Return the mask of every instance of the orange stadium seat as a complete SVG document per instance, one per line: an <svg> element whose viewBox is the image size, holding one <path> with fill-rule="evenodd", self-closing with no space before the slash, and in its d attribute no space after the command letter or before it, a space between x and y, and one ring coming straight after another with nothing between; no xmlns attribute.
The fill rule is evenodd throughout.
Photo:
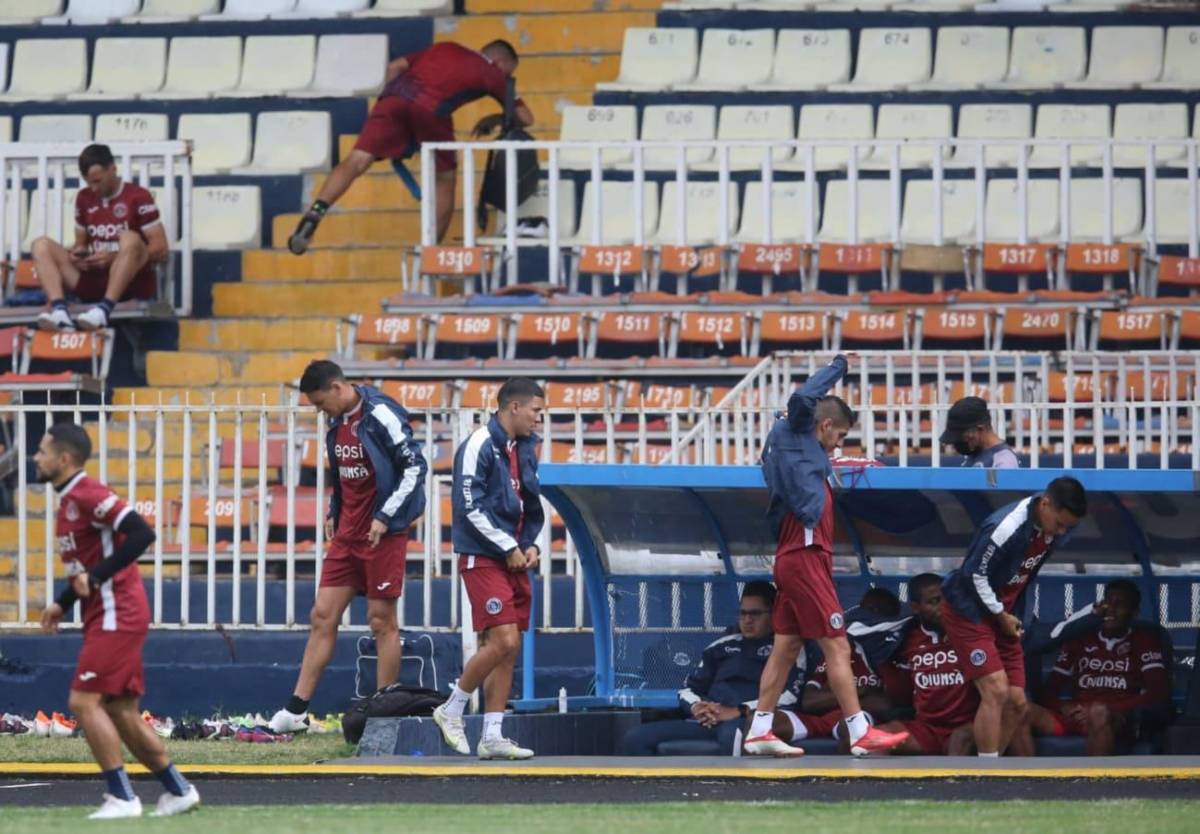
<svg viewBox="0 0 1200 834"><path fill-rule="evenodd" d="M1076 311L1070 308L1044 308L1010 307L1004 310L996 335L995 349L1072 349L1075 342Z"/></svg>
<svg viewBox="0 0 1200 834"><path fill-rule="evenodd" d="M649 411L672 409L692 409L701 404L701 398L694 387L666 385L658 383L634 383L629 384L626 397L626 406L631 409L642 409Z"/></svg>
<svg viewBox="0 0 1200 834"><path fill-rule="evenodd" d="M448 404L447 385L444 381L437 380L423 381L403 379L405 380L383 380L380 386L381 392L391 397L407 409L427 410L444 408Z"/></svg>
<svg viewBox="0 0 1200 834"><path fill-rule="evenodd" d="M1010 404L1014 402L1014 387L1012 382L1001 383L995 386L982 383L968 383L961 381L957 381L952 384L947 402L951 403L968 396L980 397L990 404Z"/></svg>
<svg viewBox="0 0 1200 834"><path fill-rule="evenodd" d="M1191 349L1200 348L1200 310L1183 310L1178 317L1176 347L1180 349Z"/></svg>
<svg viewBox="0 0 1200 834"><path fill-rule="evenodd" d="M0 372L15 372L21 355L23 351L23 346L26 330L23 326L13 326L5 328L0 328Z"/></svg>
<svg viewBox="0 0 1200 834"><path fill-rule="evenodd" d="M424 337L425 321L418 315L381 315L369 314L358 317L355 330L355 344L402 349L415 352L420 350Z"/></svg>
<svg viewBox="0 0 1200 834"><path fill-rule="evenodd" d="M843 348L864 347L877 348L895 347L907 349L909 345L911 312L904 310L879 312L847 311L841 321L839 346Z"/></svg>
<svg viewBox="0 0 1200 834"><path fill-rule="evenodd" d="M606 444L584 444L578 451L574 443L564 442L552 442L550 450L550 461L556 463L606 463L617 462L609 460Z"/></svg>
<svg viewBox="0 0 1200 834"><path fill-rule="evenodd" d="M1096 321L1092 330L1092 349L1103 349L1125 351L1136 349L1166 349L1170 337L1169 314L1164 311L1142 310L1120 311L1096 311Z"/></svg>
<svg viewBox="0 0 1200 834"><path fill-rule="evenodd" d="M615 356L642 356L651 354L661 356L666 353L666 328L664 324L664 312L634 312L612 311L601 313L596 322L596 343L594 355Z"/></svg>
<svg viewBox="0 0 1200 834"><path fill-rule="evenodd" d="M809 349L828 349L830 337L830 313L820 312L765 311L755 316L751 344L751 353L756 356L776 350Z"/></svg>
<svg viewBox="0 0 1200 834"><path fill-rule="evenodd" d="M1156 273L1158 286L1182 287L1194 296L1200 293L1200 258L1164 255L1160 257Z"/></svg>
<svg viewBox="0 0 1200 834"><path fill-rule="evenodd" d="M490 314L444 314L439 316L429 332L426 356L431 358L440 353L439 348L457 348L458 352L487 353L494 355L503 355L504 329L501 316Z"/></svg>
<svg viewBox="0 0 1200 834"><path fill-rule="evenodd" d="M546 405L550 408L594 409L603 410L614 406L615 385L605 381L591 382L558 382L550 381L545 385Z"/></svg>
<svg viewBox="0 0 1200 834"><path fill-rule="evenodd" d="M1193 393L1194 377L1188 372L1177 372L1173 375L1166 371L1152 371L1148 374L1140 371L1132 371L1127 373L1123 392L1118 390L1118 395L1123 394L1126 401L1150 401L1157 402L1174 400L1179 401L1189 400Z"/></svg>
<svg viewBox="0 0 1200 834"><path fill-rule="evenodd" d="M486 379L488 380L464 380L460 384L457 400L457 406L463 408L492 410L496 408L498 391L503 384L503 380Z"/></svg>
<svg viewBox="0 0 1200 834"><path fill-rule="evenodd" d="M977 349L990 347L991 341L991 317L988 311L979 309L928 308L919 312L915 348L920 349L942 348L961 349Z"/></svg>
<svg viewBox="0 0 1200 834"><path fill-rule="evenodd" d="M681 349L707 356L728 354L745 355L747 351L747 330L745 322L745 314L737 312L712 312L701 311L679 313L672 316L671 323L672 338L669 350L669 357L676 357Z"/></svg>
<svg viewBox="0 0 1200 834"><path fill-rule="evenodd" d="M516 327L509 330L510 343L508 353L509 357L584 356L588 348L587 324L580 313L556 312L528 312L520 314Z"/></svg>
<svg viewBox="0 0 1200 834"><path fill-rule="evenodd" d="M1111 377L1107 374L1101 374L1099 382L1101 390L1097 393L1095 377L1084 368L1074 374L1072 389L1072 401L1080 403L1095 402L1099 393L1099 400L1104 401L1111 383ZM1067 374L1059 371L1051 371L1046 381L1046 397L1051 402L1068 402Z"/></svg>

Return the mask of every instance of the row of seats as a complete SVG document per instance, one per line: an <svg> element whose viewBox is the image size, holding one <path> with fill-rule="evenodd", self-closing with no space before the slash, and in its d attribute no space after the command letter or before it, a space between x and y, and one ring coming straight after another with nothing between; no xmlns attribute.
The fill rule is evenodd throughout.
<svg viewBox="0 0 1200 834"><path fill-rule="evenodd" d="M22 0L0 0L0 24L11 25L22 23L63 24L102 24L117 21L124 23L171 23L195 19L218 22L275 19L327 18L348 15L359 17L403 16L448 13L452 8L451 0L224 0L223 9L221 0L65 0Z"/></svg>
<svg viewBox="0 0 1200 834"><path fill-rule="evenodd" d="M663 8L669 10L732 9L762 11L807 11L845 13L857 11L872 12L884 11L922 13L975 12L986 14L1003 13L1035 13L1043 11L1074 13L1079 12L1091 13L1117 11L1132 4L1122 0L677 0L663 4Z"/></svg>
<svg viewBox="0 0 1200 834"><path fill-rule="evenodd" d="M11 81L1 101L43 101L61 99L195 98L281 95L342 97L373 94L383 85L388 55L387 34L329 35L247 36L188 37L160 38L117 37L96 39L89 78L88 43L84 38L20 39L13 48ZM9 45L0 42L0 92L4 92Z"/></svg>
<svg viewBox="0 0 1200 834"><path fill-rule="evenodd" d="M193 143L192 167L195 174L203 175L225 173L254 175L280 173L295 174L329 170L332 153L332 121L328 111L264 111L256 114L252 139L252 122L250 113L226 113L180 114L173 138L168 136L169 115L149 113L108 113L94 117L84 114L29 115L21 118L16 139L23 143L79 143L80 147L94 141L107 144L144 141L189 140ZM13 121L11 116L0 116L0 142L13 141ZM67 167L67 177L74 178L74 165Z"/></svg>
<svg viewBox="0 0 1200 834"><path fill-rule="evenodd" d="M937 28L936 51L931 28L864 28L858 33L857 63L851 67L851 32L847 29L705 29L701 49L697 30L686 28L628 28L625 33L618 80L597 86L602 90L828 90L850 92L890 90L1034 89L1067 87L1080 89L1143 88L1186 88L1200 85L1200 26L1130 26L1098 26L1091 31L1090 59L1085 28L1065 26L1004 27L1000 26L958 26Z"/></svg>
<svg viewBox="0 0 1200 834"><path fill-rule="evenodd" d="M711 105L648 105L642 109L640 139L646 142L786 142L794 140L829 143L813 151L816 170L844 169L851 157L849 142L858 142L856 157L859 167L886 168L891 165L891 147L872 145L871 139L906 140L1111 140L1127 143L1113 147L1113 165L1144 168L1148 156L1143 142L1188 139L1188 105L1182 102L1161 104L1126 103L1113 106L1106 104L1041 104L1035 110L1032 104L965 104L959 107L957 131L950 104L882 104L877 113L871 104L807 104L799 108L798 120L792 105L727 105L719 109ZM634 142L639 138L637 107L625 105L607 106L567 106L562 111L561 141L621 143L625 146L600 151L601 166L631 168ZM678 164L679 149L654 146L643 150L643 166L648 170L674 170ZM729 150L729 170L759 169L764 159L764 149L740 145ZM931 166L939 150L931 144L901 148L899 160L903 167ZM781 170L804 170L808 153L783 146L770 150L774 167ZM940 149L947 167L975 167L978 153L976 146L965 144ZM1063 158L1059 146L1028 147L1027 164L1037 168L1059 167ZM687 148L684 155L687 166L699 170L717 170L716 146ZM1022 150L1016 144L989 148L984 159L988 167L1015 167ZM1069 158L1073 166L1100 166L1104 154L1100 145L1075 144ZM586 169L592 166L593 152L587 148L565 148L558 154L562 168ZM1166 144L1154 148L1157 166L1186 164L1186 147ZM1195 108L1190 137L1200 140L1200 110Z"/></svg>

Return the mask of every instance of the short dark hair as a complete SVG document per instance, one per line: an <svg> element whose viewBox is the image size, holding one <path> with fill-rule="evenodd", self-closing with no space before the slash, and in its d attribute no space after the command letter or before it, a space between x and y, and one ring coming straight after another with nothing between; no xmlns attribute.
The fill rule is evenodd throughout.
<svg viewBox="0 0 1200 834"><path fill-rule="evenodd" d="M923 573L910 578L907 584L907 594L909 602L914 602L918 600L920 596L926 588L932 585L940 586L942 583L942 577L937 574L931 573Z"/></svg>
<svg viewBox="0 0 1200 834"><path fill-rule="evenodd" d="M51 437L54 447L61 452L67 452L78 465L83 466L90 457L92 450L91 440L86 431L82 426L69 422L52 424L47 430L47 434Z"/></svg>
<svg viewBox="0 0 1200 834"><path fill-rule="evenodd" d="M502 385L497 394L499 409L505 409L509 403L516 401L522 402L536 398L545 399L545 393L541 386L529 378L517 377L508 380Z"/></svg>
<svg viewBox="0 0 1200 834"><path fill-rule="evenodd" d="M768 606L773 606L776 596L776 588L771 582L763 580L747 582L742 591L742 599L748 597L757 597L763 599Z"/></svg>
<svg viewBox="0 0 1200 834"><path fill-rule="evenodd" d="M899 615L901 608L900 600L893 592L886 588L880 587L872 587L864 593L859 605L881 616L892 617Z"/></svg>
<svg viewBox="0 0 1200 834"><path fill-rule="evenodd" d="M1132 601L1132 606L1135 612L1140 609L1141 599L1141 593L1136 583L1128 579L1114 579L1105 584L1105 594L1109 591L1118 591L1127 593Z"/></svg>
<svg viewBox="0 0 1200 834"><path fill-rule="evenodd" d="M86 146L79 156L79 167L81 175L85 177L90 169L94 166L99 165L106 168L112 166L115 162L114 157L108 145L96 143Z"/></svg>
<svg viewBox="0 0 1200 834"><path fill-rule="evenodd" d="M519 63L519 57L513 45L508 41L504 39L495 39L484 46L483 51L499 50L506 54L507 57L515 63Z"/></svg>
<svg viewBox="0 0 1200 834"><path fill-rule="evenodd" d="M855 413L844 400L834 395L827 395L819 400L815 412L815 419L818 423L826 419L833 419L835 425L853 427L856 421Z"/></svg>
<svg viewBox="0 0 1200 834"><path fill-rule="evenodd" d="M299 385L301 393L308 394L328 390L335 381L345 381L346 377L340 366L330 360L313 360L306 368L301 377Z"/></svg>
<svg viewBox="0 0 1200 834"><path fill-rule="evenodd" d="M1064 510L1081 519L1087 514L1087 501L1086 490L1080 482L1072 477L1065 476L1057 478L1050 482L1044 493L1058 509Z"/></svg>

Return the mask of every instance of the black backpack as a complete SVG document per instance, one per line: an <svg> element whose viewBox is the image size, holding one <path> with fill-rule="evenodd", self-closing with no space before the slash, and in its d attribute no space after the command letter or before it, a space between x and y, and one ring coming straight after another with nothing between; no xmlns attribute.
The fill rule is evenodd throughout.
<svg viewBox="0 0 1200 834"><path fill-rule="evenodd" d="M446 700L446 696L434 690L396 683L378 691L368 698L357 701L343 717L342 726L344 738L348 743L357 744L362 737L368 717L430 716L435 708Z"/></svg>
<svg viewBox="0 0 1200 834"><path fill-rule="evenodd" d="M506 154L489 150L486 160L477 209L477 220L480 231L486 229L488 206L501 210L506 210L507 177L506 172ZM537 191L540 175L540 166L536 150L530 149L516 151L517 205L521 205ZM532 141L533 137L517 125L515 117L515 82L509 78L504 109L505 119L500 141ZM514 217L509 222L516 222Z"/></svg>

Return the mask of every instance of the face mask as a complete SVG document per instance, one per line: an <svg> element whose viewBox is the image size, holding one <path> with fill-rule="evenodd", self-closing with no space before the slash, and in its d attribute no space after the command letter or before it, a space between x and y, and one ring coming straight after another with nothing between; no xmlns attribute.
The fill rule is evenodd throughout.
<svg viewBox="0 0 1200 834"><path fill-rule="evenodd" d="M958 454L965 456L971 454L972 450L965 440L960 439L953 443L953 447Z"/></svg>

